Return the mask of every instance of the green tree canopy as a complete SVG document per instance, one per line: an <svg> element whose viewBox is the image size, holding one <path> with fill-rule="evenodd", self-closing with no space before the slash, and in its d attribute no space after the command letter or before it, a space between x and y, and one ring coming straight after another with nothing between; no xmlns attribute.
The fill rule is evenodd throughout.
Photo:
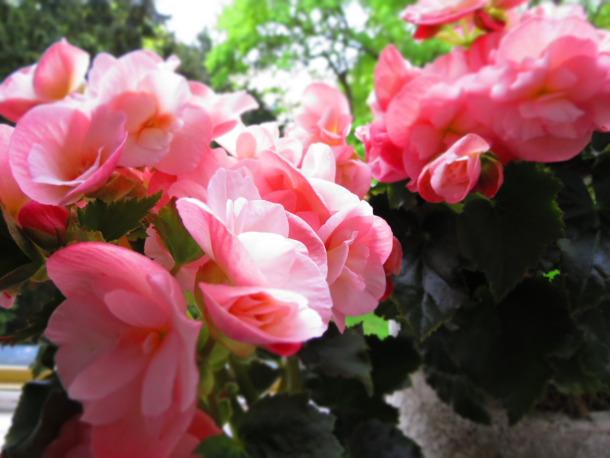
<svg viewBox="0 0 610 458"><path fill-rule="evenodd" d="M205 54L209 47L209 39L202 33L198 45L192 46L179 43L165 25L166 18L157 12L153 0L0 0L0 80L18 68L36 61L40 55L48 46L62 37L66 37L69 41L93 54L101 52L107 52L118 55L140 48L152 49L166 56L172 54L178 55L183 62L181 72L193 79L208 80L204 65Z"/></svg>
<svg viewBox="0 0 610 458"><path fill-rule="evenodd" d="M446 50L445 45L434 41L419 43L413 39L408 26L399 16L407 1L403 0L236 0L223 11L218 27L224 34L224 39L213 47L207 58L207 64L214 86L226 84L232 76L246 74L253 68L259 70L270 68L290 69L300 64L308 69L324 67L333 74L352 105L357 124L366 122L370 116L366 100L372 89L374 67L380 52L392 42L415 64L424 64Z"/></svg>

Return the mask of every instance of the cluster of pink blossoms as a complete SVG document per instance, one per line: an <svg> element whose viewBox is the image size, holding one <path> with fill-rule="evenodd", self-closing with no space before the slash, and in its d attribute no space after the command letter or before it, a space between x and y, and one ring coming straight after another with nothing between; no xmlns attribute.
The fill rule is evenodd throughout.
<svg viewBox="0 0 610 458"><path fill-rule="evenodd" d="M470 192L481 192L492 198L503 182L503 167L511 161L555 162L568 160L579 154L590 141L593 131L610 131L610 34L591 25L580 7L556 7L545 5L512 16L501 28L481 36L467 49L459 47L423 68L415 68L406 62L394 46L386 48L380 58L375 74L374 122L358 131L365 144L374 178L386 182L409 180L408 187L430 202L460 203ZM489 2L451 2L451 7L423 0L406 11L406 19L438 21L437 25L456 20ZM426 14L416 15L419 10L427 10Z"/></svg>
<svg viewBox="0 0 610 458"><path fill-rule="evenodd" d="M400 248L387 225L362 198L369 190L371 173L346 142L352 119L347 102L337 89L315 83L305 93L303 106L294 126L283 137L275 124L244 126L239 116L257 105L246 93L217 94L201 83L189 81L175 71L179 63L175 58L164 60L150 51L136 51L118 58L105 54L97 55L89 69L89 55L63 39L49 48L38 63L10 75L0 86L0 113L17 126L0 125L0 200L6 217L24 230L60 240L65 247L51 253L46 264L48 275L67 299L52 314L45 336L58 346L56 369L69 396L83 404L83 415L65 425L61 436L47 451L47 458L62 456L188 458L197 443L220 430L197 406L199 375L195 356L200 331L205 325L216 340L232 348L261 346L283 355L297 352L303 342L322 335L332 320L343 330L346 317L373 311L386 291L386 277L400 267ZM150 224L143 254L136 252L125 237L114 243L73 241L66 230L77 209L85 208L94 198L121 199L135 190L162 195L153 213L168 205L176 209L185 228L205 254L187 265L177 265L162 235ZM205 320L193 320L187 312L186 296L195 297ZM10 306L10 298L2 295L2 306Z"/></svg>

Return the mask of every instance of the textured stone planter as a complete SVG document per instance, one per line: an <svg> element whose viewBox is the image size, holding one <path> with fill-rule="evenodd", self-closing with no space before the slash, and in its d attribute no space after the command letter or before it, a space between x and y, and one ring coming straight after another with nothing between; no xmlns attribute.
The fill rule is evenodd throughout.
<svg viewBox="0 0 610 458"><path fill-rule="evenodd" d="M464 419L455 414L450 407L440 401L434 392L426 383L422 374L418 373L413 376L413 387L401 392L396 393L389 398L390 403L400 409L400 423L402 430L422 447L425 458L597 458L610 457L610 412L593 413L590 420L574 420L564 415L540 413L529 416L513 427L509 427L505 416L499 411L495 414L493 426L479 425Z"/></svg>

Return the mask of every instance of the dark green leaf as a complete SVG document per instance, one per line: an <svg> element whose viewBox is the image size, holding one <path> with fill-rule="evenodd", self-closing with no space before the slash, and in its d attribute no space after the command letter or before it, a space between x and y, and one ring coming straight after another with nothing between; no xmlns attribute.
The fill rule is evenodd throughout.
<svg viewBox="0 0 610 458"><path fill-rule="evenodd" d="M343 441L347 441L355 427L362 422L374 418L391 423L398 422L398 413L396 409L385 402L384 395L380 393L370 396L360 382L352 379L334 378L312 374L308 374L307 389L316 404L329 408L331 412L337 419L335 427L335 434Z"/></svg>
<svg viewBox="0 0 610 458"><path fill-rule="evenodd" d="M444 339L432 339L426 343L425 360L425 367L426 380L434 389L439 398L453 408L455 412L464 417L478 423L491 424L491 419L487 409L487 397L483 391L458 368L444 348Z"/></svg>
<svg viewBox="0 0 610 458"><path fill-rule="evenodd" d="M370 357L373 368L372 375L375 394L388 394L405 387L409 384L409 374L417 370L420 364L420 356L411 338L401 333L396 337L392 337L382 340L372 336L366 339L370 349Z"/></svg>
<svg viewBox="0 0 610 458"><path fill-rule="evenodd" d="M152 196L138 199L128 199L120 200L108 203L99 199L89 203L84 209L78 209L78 218L81 225L91 231L98 231L102 233L106 241L111 241L116 240L137 228L141 221L156 204L161 196L160 192Z"/></svg>
<svg viewBox="0 0 610 458"><path fill-rule="evenodd" d="M417 203L417 199L416 195L408 190L404 181L399 183L393 183L387 185L387 196L390 208L395 209L403 208L403 209L407 210L414 207Z"/></svg>
<svg viewBox="0 0 610 458"><path fill-rule="evenodd" d="M248 454L253 458L341 458L343 454L343 449L333 433L333 429L335 420L333 416L324 414L308 403L306 396L292 396L283 394L264 398L252 406L242 419L238 429L240 438L244 443Z"/></svg>
<svg viewBox="0 0 610 458"><path fill-rule="evenodd" d="M610 228L610 154L603 154L598 160L593 169L592 183L595 194L596 207L600 215L602 221L606 227Z"/></svg>
<svg viewBox="0 0 610 458"><path fill-rule="evenodd" d="M80 411L80 405L68 399L57 381L31 381L25 385L12 421L12 425L5 439L5 444L3 452L3 456L7 458L29 458L41 456L49 443L55 439L63 423Z"/></svg>
<svg viewBox="0 0 610 458"><path fill-rule="evenodd" d="M577 309L593 306L609 296L610 278L610 239L603 231L593 231L570 239L560 239L559 246L562 254L561 267L572 302L572 306Z"/></svg>
<svg viewBox="0 0 610 458"><path fill-rule="evenodd" d="M206 458L248 458L248 455L238 443L225 435L220 435L211 437L204 441L197 449L196 453Z"/></svg>
<svg viewBox="0 0 610 458"><path fill-rule="evenodd" d="M535 266L549 244L557 240L563 234L562 213L555 199L562 185L549 171L538 165L527 163L515 163L506 168L506 179L494 202L482 197L473 197L466 204L458 224L459 241L462 253L474 262L478 269L485 273L495 297L502 298L523 278L528 269Z"/></svg>
<svg viewBox="0 0 610 458"><path fill-rule="evenodd" d="M203 254L201 249L184 226L176 209L174 202L171 202L160 210L154 222L154 226L163 240L177 265L183 265L199 259Z"/></svg>
<svg viewBox="0 0 610 458"><path fill-rule="evenodd" d="M409 439L393 425L373 419L367 422L360 424L354 431L348 445L348 454L349 458L422 458L422 454L420 448L416 443Z"/></svg>
<svg viewBox="0 0 610 458"><path fill-rule="evenodd" d="M463 291L457 287L432 265L426 263L425 259L416 259L410 262L408 257L402 274L395 279L394 299L398 304L399 309L406 319L412 333L420 339L424 339L429 336L440 326L450 318L463 304L467 298Z"/></svg>
<svg viewBox="0 0 610 458"><path fill-rule="evenodd" d="M347 329L342 335L333 327L327 331L323 337L309 341L298 355L305 365L312 370L327 376L358 379L366 388L371 395L373 390L371 374L372 368L368 353L368 346L362 334L355 329Z"/></svg>
<svg viewBox="0 0 610 458"><path fill-rule="evenodd" d="M523 282L500 303L495 303L490 297L482 299L478 306L462 310L455 320L452 329L445 328L431 337L433 345L440 346L454 365L458 373L462 373L478 387L501 401L508 412L511 422L515 422L527 412L541 395L552 374L550 360L558 354L562 354L570 344L575 331L564 296L558 288L542 277Z"/></svg>
<svg viewBox="0 0 610 458"><path fill-rule="evenodd" d="M24 253L23 248L15 240L14 236L19 235L16 227L9 228L5 219L4 213L0 211L0 291L8 288L15 287L32 276L39 268L41 264L39 256L34 256L34 261ZM21 245L28 242L24 240L20 240Z"/></svg>

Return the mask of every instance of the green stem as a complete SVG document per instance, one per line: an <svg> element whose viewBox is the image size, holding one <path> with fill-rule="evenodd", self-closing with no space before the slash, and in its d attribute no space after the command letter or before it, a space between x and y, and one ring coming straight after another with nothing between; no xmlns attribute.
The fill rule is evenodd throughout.
<svg viewBox="0 0 610 458"><path fill-rule="evenodd" d="M229 361L230 366L235 376L235 378L240 388L240 390L247 402L250 407L258 399L258 395L256 390L250 378L249 374L245 365L238 361L232 356Z"/></svg>
<svg viewBox="0 0 610 458"><path fill-rule="evenodd" d="M284 373L285 384L284 385L287 392L292 393L300 393L304 391L299 362L298 358L295 356L291 356L286 359L285 366L285 375Z"/></svg>

